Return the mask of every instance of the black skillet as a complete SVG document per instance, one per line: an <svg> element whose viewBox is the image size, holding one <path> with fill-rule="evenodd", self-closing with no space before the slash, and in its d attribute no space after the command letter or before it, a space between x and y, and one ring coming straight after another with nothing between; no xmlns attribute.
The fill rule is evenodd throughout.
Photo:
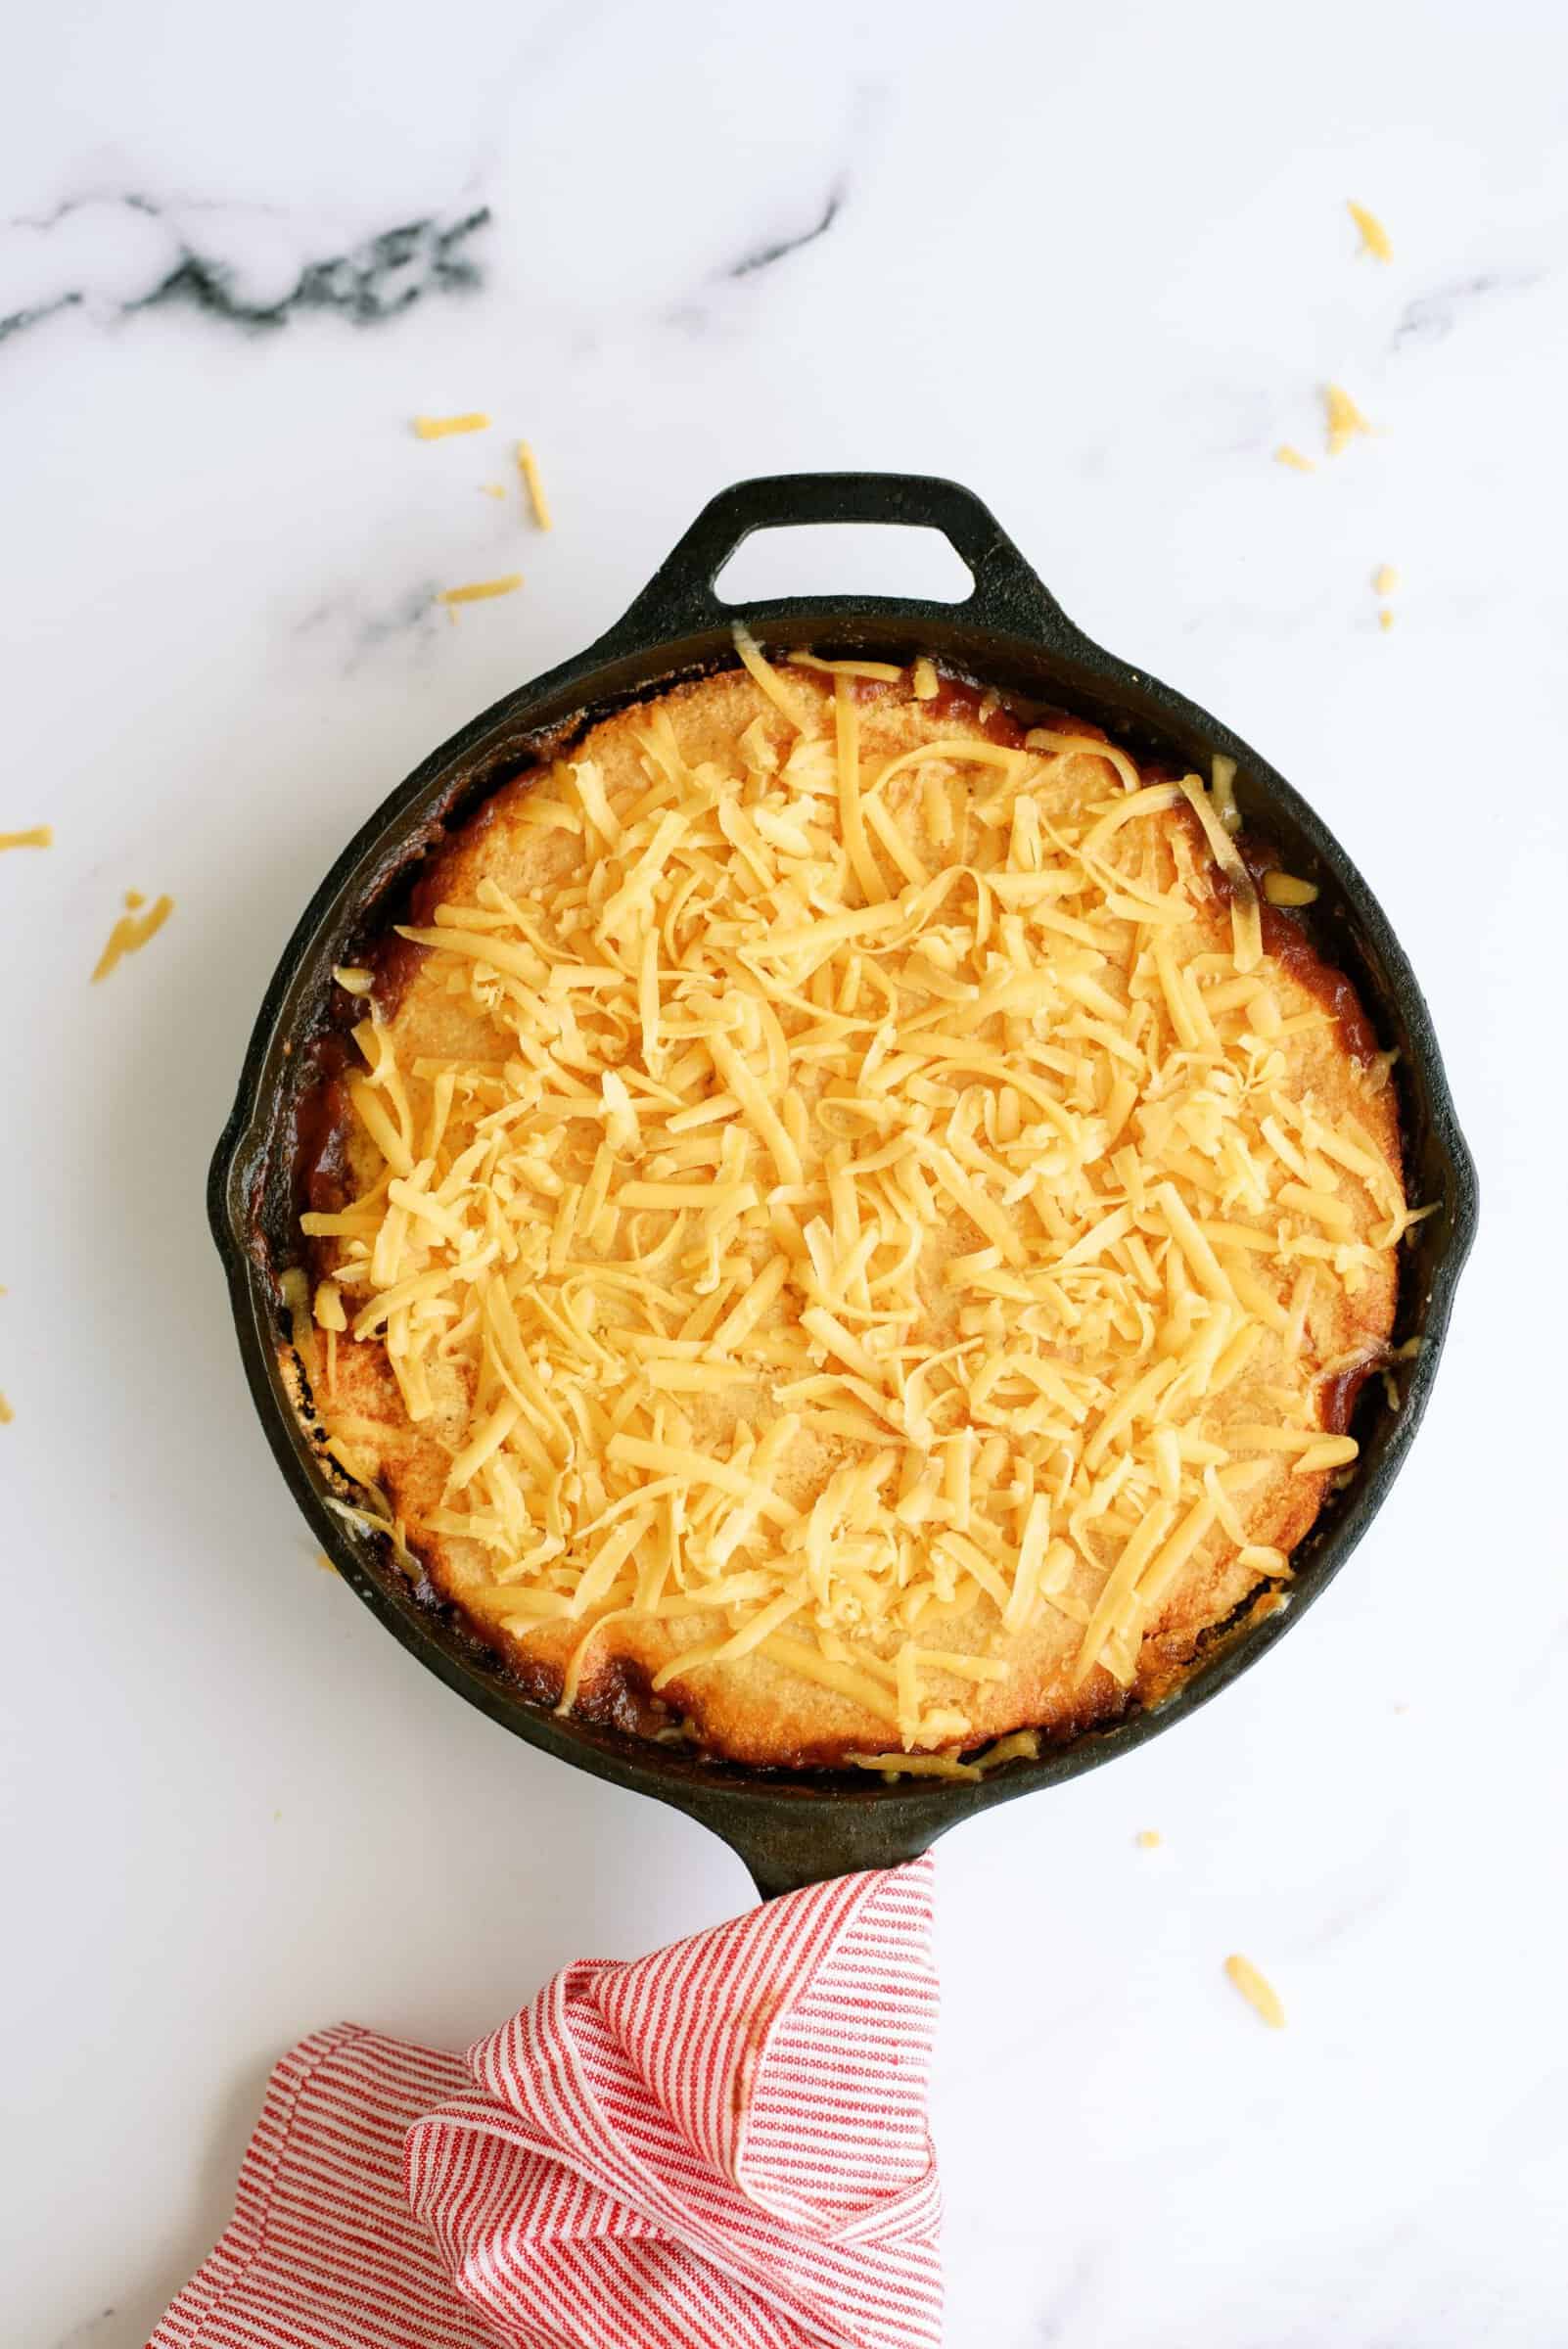
<svg viewBox="0 0 1568 2349"><path fill-rule="evenodd" d="M850 474L772 477L739 484L713 499L620 622L586 652L497 704L428 758L360 829L310 900L268 987L246 1056L234 1109L212 1162L208 1202L253 1396L275 1456L321 1543L353 1590L427 1668L515 1734L571 1764L687 1811L735 1848L763 1895L913 1857L972 1813L1080 1774L1182 1720L1268 1648L1344 1564L1388 1492L1427 1403L1459 1271L1476 1228L1477 1186L1421 990L1381 908L1346 853L1293 788L1227 728L1174 691L1092 644L1071 622L984 505L962 486L936 478ZM531 1700L449 1612L415 1592L379 1537L353 1529L327 1503L328 1482L279 1373L277 1350L286 1330L278 1274L297 1258L294 1108L325 1015L331 973L398 913L422 858L443 831L551 744L627 701L733 660L732 623L740 617L767 648L909 661L918 654L1034 703L1056 704L1096 721L1132 752L1207 772L1217 752L1236 760L1235 792L1245 825L1320 890L1308 926L1325 957L1353 976L1383 1046L1396 1046L1409 1187L1419 1200L1440 1202L1405 1254L1396 1340L1421 1338L1392 1411L1374 1381L1354 1422L1362 1449L1353 1473L1297 1550L1289 1586L1215 1637L1194 1670L1167 1700L967 1782L754 1771L560 1718ZM789 598L734 609L719 603L713 583L737 545L758 529L830 522L936 527L973 574L973 594L958 605L887 597Z"/></svg>

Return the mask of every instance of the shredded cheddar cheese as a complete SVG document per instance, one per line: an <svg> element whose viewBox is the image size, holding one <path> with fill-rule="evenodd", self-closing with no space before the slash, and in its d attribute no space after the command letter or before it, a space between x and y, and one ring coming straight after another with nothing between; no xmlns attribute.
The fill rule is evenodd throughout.
<svg viewBox="0 0 1568 2349"><path fill-rule="evenodd" d="M1315 463L1293 445L1281 443L1273 451L1275 462L1291 470L1302 473L1309 473L1315 470Z"/></svg>
<svg viewBox="0 0 1568 2349"><path fill-rule="evenodd" d="M789 664L817 670L829 674L840 674L875 681L898 683L903 680L904 670L895 664L853 659L823 659L807 651L796 650L787 655Z"/></svg>
<svg viewBox="0 0 1568 2349"><path fill-rule="evenodd" d="M1144 1849L1155 1849L1161 1845L1162 1838L1158 1830L1146 1829L1139 1832L1136 1838L1138 1847Z"/></svg>
<svg viewBox="0 0 1568 2349"><path fill-rule="evenodd" d="M15 1415L14 1411L4 1393L0 1391L0 1425L9 1424L13 1422Z"/></svg>
<svg viewBox="0 0 1568 2349"><path fill-rule="evenodd" d="M415 435L422 439L429 440L489 429L490 417L484 412L467 412L446 417L416 416L412 423Z"/></svg>
<svg viewBox="0 0 1568 2349"><path fill-rule="evenodd" d="M1263 890L1268 902L1278 907L1304 907L1315 901L1319 893L1316 884L1278 870L1271 870L1264 875Z"/></svg>
<svg viewBox="0 0 1568 2349"><path fill-rule="evenodd" d="M979 1783L984 1773L976 1764L945 1753L907 1754L900 1752L885 1752L880 1754L850 1753L845 1759L852 1767L876 1771L890 1783L905 1775L920 1775Z"/></svg>
<svg viewBox="0 0 1568 2349"><path fill-rule="evenodd" d="M1342 452L1354 437L1371 435L1372 427L1351 396L1338 384L1329 384L1324 392L1328 455L1336 456Z"/></svg>
<svg viewBox="0 0 1568 2349"><path fill-rule="evenodd" d="M437 592L436 601L449 608L501 596L515 591L523 585L523 575L511 574L487 580L475 582Z"/></svg>
<svg viewBox="0 0 1568 2349"><path fill-rule="evenodd" d="M517 461L536 527L545 531L552 530L553 524L534 452L528 440L520 440L517 447Z"/></svg>
<svg viewBox="0 0 1568 2349"><path fill-rule="evenodd" d="M1374 593L1381 598L1390 597L1400 584L1400 575L1393 566L1383 563L1373 576L1372 584ZM1380 630L1387 632L1394 626L1394 613L1385 601L1379 610L1378 617Z"/></svg>
<svg viewBox="0 0 1568 2349"><path fill-rule="evenodd" d="M45 849L53 846L53 834L51 825L44 824L21 830L0 833L0 851L30 848Z"/></svg>
<svg viewBox="0 0 1568 2349"><path fill-rule="evenodd" d="M144 902L138 892L127 892L126 899L127 910L116 922L91 976L95 984L108 976L124 956L139 951L161 929L174 909L172 898L161 895L148 911L139 914L135 909Z"/></svg>
<svg viewBox="0 0 1568 2349"><path fill-rule="evenodd" d="M1360 233L1360 251L1384 262L1390 261L1393 257L1391 242L1382 223L1370 210L1354 201L1348 201L1347 207Z"/></svg>
<svg viewBox="0 0 1568 2349"><path fill-rule="evenodd" d="M906 1775L922 1775L973 1782L981 1781L988 1773L1013 1760L1038 1758L1039 1740L1037 1730L1028 1729L1011 1732L966 1757L952 1752L909 1754L899 1750L872 1754L852 1752L844 1758L851 1767L877 1771L889 1784Z"/></svg>
<svg viewBox="0 0 1568 2349"><path fill-rule="evenodd" d="M519 821L582 851L566 877L519 900L486 876L399 934L424 952L419 980L490 1039L483 1055L418 1060L369 1002L347 1096L374 1177L356 1201L302 1218L331 1269L290 1298L298 1348L331 1392L333 1348L381 1347L407 1417L446 1457L445 1490L397 1539L461 1541L491 1578L473 1605L518 1638L554 1625L570 1635L562 1706L583 1685L604 1625L632 1614L670 1626L672 1653L652 1683L675 1692L743 1658L849 1699L879 1727L856 1768L959 1776L1035 1750L1030 1733L963 1761L978 1697L1007 1681L1013 1644L1044 1621L1066 1629L1070 1679L1133 1682L1140 1641L1192 1563L1231 1543L1259 1574L1288 1573L1283 1553L1247 1540L1249 1494L1353 1460L1355 1440L1324 1432L1309 1340L1314 1306L1355 1288L1410 1221L1397 1175L1367 1135L1292 1091L1282 1037L1317 1015L1262 953L1258 895L1236 846L1232 765L1147 786L1127 754L1085 732L1038 728L1018 747L948 730L899 756L878 754L854 688L892 664L773 660L737 628L758 713L722 760L694 759L659 704L636 729L638 778L610 785L588 748L565 751L524 796ZM351 1476L374 1462L374 1430L338 1416L329 1448ZM1086 805L1062 792L1088 765Z"/></svg>
<svg viewBox="0 0 1568 2349"><path fill-rule="evenodd" d="M1275 2029L1284 2028L1286 2019L1283 2006L1275 1991L1267 1979L1244 1956L1233 1954L1224 1960L1224 1969L1229 1980L1266 2025Z"/></svg>

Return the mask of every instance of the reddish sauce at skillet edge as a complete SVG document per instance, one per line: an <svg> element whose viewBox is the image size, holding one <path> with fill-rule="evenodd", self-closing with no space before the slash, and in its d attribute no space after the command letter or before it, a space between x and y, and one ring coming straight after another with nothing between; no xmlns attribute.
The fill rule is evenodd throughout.
<svg viewBox="0 0 1568 2349"><path fill-rule="evenodd" d="M348 1197L346 1139L352 1116L345 1078L353 1050L350 1036L335 1027L316 1037L308 1049L311 1075L302 1082L294 1111L294 1158L297 1212L336 1213L346 1205Z"/></svg>
<svg viewBox="0 0 1568 2349"><path fill-rule="evenodd" d="M1299 923L1281 909L1269 905L1263 896L1263 881L1268 871L1280 869L1280 855L1272 846L1241 834L1235 842L1258 893L1263 950L1281 967L1288 977L1335 1019L1346 1049L1360 1063L1368 1066L1380 1051L1378 1040L1352 980L1321 957ZM1231 881L1216 866L1210 867L1214 888L1226 900L1231 896Z"/></svg>
<svg viewBox="0 0 1568 2349"><path fill-rule="evenodd" d="M1336 1434L1347 1433L1364 1383L1374 1372L1386 1367L1389 1358L1385 1349L1380 1350L1361 1361L1320 1378L1318 1385L1319 1405L1323 1430Z"/></svg>
<svg viewBox="0 0 1568 2349"><path fill-rule="evenodd" d="M297 1212L336 1213L348 1203L349 1193L346 1140L353 1122L346 1079L358 1054L350 1033L371 1006L334 987L330 989L327 1023L306 1047L310 1075L302 1082L294 1110L294 1160ZM389 925L361 956L372 975L371 1000L382 1019L392 1018L427 950ZM429 927L443 896L449 835L438 835L422 858L400 921L408 927ZM461 834L466 839L490 824L501 796L527 787L543 766L531 767L502 786L462 821ZM316 1262L316 1246L307 1242L307 1262Z"/></svg>
<svg viewBox="0 0 1568 2349"><path fill-rule="evenodd" d="M1006 748L1023 748L1026 724L996 699L993 691L939 670L937 693L915 705L934 719L973 725L985 738ZM908 688L883 679L856 677L850 681L854 702L870 707L894 695L906 701ZM980 714L985 703L992 704L984 716Z"/></svg>

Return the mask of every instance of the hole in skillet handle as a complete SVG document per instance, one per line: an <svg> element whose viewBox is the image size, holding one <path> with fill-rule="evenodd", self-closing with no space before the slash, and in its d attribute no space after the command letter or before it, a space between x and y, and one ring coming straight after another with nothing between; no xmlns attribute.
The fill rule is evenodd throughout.
<svg viewBox="0 0 1568 2349"><path fill-rule="evenodd" d="M973 594L974 578L943 531L914 525L895 534L873 525L792 526L752 533L728 560L715 582L715 595L729 608L750 609L788 593L818 593L826 582L839 595L887 591L891 573L899 594L959 606Z"/></svg>
<svg viewBox="0 0 1568 2349"><path fill-rule="evenodd" d="M1024 635L1075 654L1086 643L985 504L962 484L936 477L845 472L761 477L732 485L712 499L622 619L594 650L597 660L655 638L681 638L729 624L742 608L753 622L818 612L826 599L816 596L780 597L737 607L719 599L715 584L744 541L759 531L826 525L881 525L941 533L971 576L972 591L962 602L899 598L905 618L928 609L934 618L960 619L983 628ZM833 613L849 617L885 610L888 598L853 594L831 597Z"/></svg>

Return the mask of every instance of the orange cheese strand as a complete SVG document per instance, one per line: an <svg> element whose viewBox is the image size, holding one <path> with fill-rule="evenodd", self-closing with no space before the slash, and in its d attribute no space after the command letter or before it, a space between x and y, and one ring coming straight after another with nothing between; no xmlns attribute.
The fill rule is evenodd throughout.
<svg viewBox="0 0 1568 2349"><path fill-rule="evenodd" d="M1360 233L1361 251L1384 262L1390 261L1394 256L1391 242L1381 221L1370 210L1354 201L1348 201L1347 207Z"/></svg>
<svg viewBox="0 0 1568 2349"><path fill-rule="evenodd" d="M417 416L413 421L414 434L422 439L429 440L481 431L489 428L490 416L482 412L468 412L446 417Z"/></svg>
<svg viewBox="0 0 1568 2349"><path fill-rule="evenodd" d="M1371 435L1372 427L1349 393L1336 384L1329 384L1324 391L1328 452L1332 457L1341 454L1354 437Z"/></svg>
<svg viewBox="0 0 1568 2349"><path fill-rule="evenodd" d="M93 983L101 981L113 971L123 957L141 950L165 923L174 908L173 899L165 895L160 897L144 914L131 909L119 917L91 975ZM137 893L127 893L127 904L142 902Z"/></svg>
<svg viewBox="0 0 1568 2349"><path fill-rule="evenodd" d="M1244 1956L1233 1954L1225 1958L1225 1971L1232 1984L1266 2025L1275 2029L1284 2028L1286 2019L1284 2009L1276 1992L1264 1975Z"/></svg>
<svg viewBox="0 0 1568 2349"><path fill-rule="evenodd" d="M548 531L553 528L552 518L534 452L527 440L518 442L517 461L535 523L541 530Z"/></svg>
<svg viewBox="0 0 1568 2349"><path fill-rule="evenodd" d="M506 595L523 586L523 575L513 574L486 580L470 583L438 592L436 600L448 608Z"/></svg>

